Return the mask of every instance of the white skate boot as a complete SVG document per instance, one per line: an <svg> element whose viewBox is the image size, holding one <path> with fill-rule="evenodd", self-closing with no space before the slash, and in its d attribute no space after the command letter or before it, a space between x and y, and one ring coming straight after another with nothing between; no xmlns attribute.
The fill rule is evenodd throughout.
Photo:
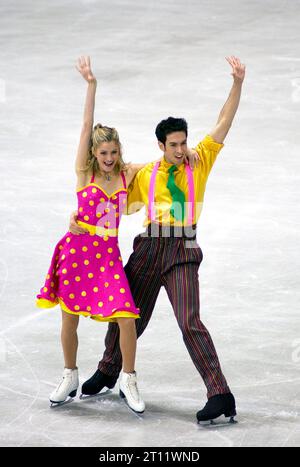
<svg viewBox="0 0 300 467"><path fill-rule="evenodd" d="M126 373L122 372L120 382L120 397L126 400L127 404L134 412L139 413L143 413L145 409L145 405L144 401L140 397L137 385L137 377L136 372L132 373Z"/></svg>
<svg viewBox="0 0 300 467"><path fill-rule="evenodd" d="M54 404L61 404L65 402L69 396L72 398L76 396L78 387L79 386L78 369L69 369L65 368L63 374L63 380L52 393L50 396L51 407Z"/></svg>

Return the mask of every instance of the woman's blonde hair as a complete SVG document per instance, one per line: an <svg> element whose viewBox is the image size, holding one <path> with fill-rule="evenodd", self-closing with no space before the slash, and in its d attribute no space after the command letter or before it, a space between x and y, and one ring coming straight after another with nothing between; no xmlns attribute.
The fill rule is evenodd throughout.
<svg viewBox="0 0 300 467"><path fill-rule="evenodd" d="M102 143L107 142L114 142L118 145L119 151L119 159L116 164L114 168L114 172L118 175L127 168L122 156L122 147L120 142L119 135L116 129L107 126L103 126L99 123L94 126L91 137L89 150L87 164L83 171L88 171L92 168L93 173L100 172L100 169L98 161L94 154L97 149Z"/></svg>

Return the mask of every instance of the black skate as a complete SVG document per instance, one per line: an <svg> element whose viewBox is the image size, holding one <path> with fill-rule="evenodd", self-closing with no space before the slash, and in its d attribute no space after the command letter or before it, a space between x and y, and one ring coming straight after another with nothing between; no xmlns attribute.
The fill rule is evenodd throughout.
<svg viewBox="0 0 300 467"><path fill-rule="evenodd" d="M84 382L82 386L82 390L80 398L84 399L90 396L99 395L100 391L104 388L112 389L116 383L118 378L113 376L107 375L103 373L98 369L97 369L93 376L85 382ZM100 394L102 395L106 394L111 392L107 391Z"/></svg>
<svg viewBox="0 0 300 467"><path fill-rule="evenodd" d="M236 415L236 408L235 399L232 393L227 394L222 394L214 396L210 398L205 406L202 410L198 411L197 416L198 423L203 424L208 424L204 422L210 422L211 425L217 425L220 424L213 421L223 415L227 418L230 418L229 422L225 422L231 424L238 423L233 419Z"/></svg>

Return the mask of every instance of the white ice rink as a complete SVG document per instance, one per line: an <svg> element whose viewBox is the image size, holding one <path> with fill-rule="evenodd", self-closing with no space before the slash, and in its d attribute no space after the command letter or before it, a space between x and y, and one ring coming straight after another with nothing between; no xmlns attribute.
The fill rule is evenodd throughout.
<svg viewBox="0 0 300 467"><path fill-rule="evenodd" d="M0 154L1 158L0 355L0 445L5 446L179 446L300 446L300 327L299 320L300 174L299 132L300 112L300 0L151 0L147 1L131 0L0 0ZM69 215L76 206L74 161L79 135L86 86L74 66L77 56L90 54L98 82L96 120L116 127L120 133L127 161L153 161L160 156L154 134L156 123L169 115L186 117L190 128L189 145L196 144L213 126L228 95L232 80L225 55L238 55L248 66L240 108L225 145L210 175L204 206L198 229L198 241L205 255L200 270L202 319L212 334L224 372L237 399L239 424L231 427L207 429L195 424L195 414L206 402L205 388L187 353L165 292L161 292L151 323L139 341L137 364L141 391L148 409L140 420L119 400L117 387L108 396L82 401L77 398L70 404L50 410L48 396L61 378L63 363L60 341L60 309L45 311L35 308L35 297L43 283L55 245L67 230ZM94 372L103 350L106 325L82 318L80 325L79 368L81 383ZM142 231L142 215L122 219L121 248L125 263L131 251L134 235Z"/></svg>

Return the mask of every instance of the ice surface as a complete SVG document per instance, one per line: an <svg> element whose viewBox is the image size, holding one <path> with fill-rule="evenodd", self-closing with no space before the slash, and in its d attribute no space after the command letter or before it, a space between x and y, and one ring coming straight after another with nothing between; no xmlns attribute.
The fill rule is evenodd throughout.
<svg viewBox="0 0 300 467"><path fill-rule="evenodd" d="M0 74L1 236L0 281L1 322L0 339L0 444L9 446L300 446L300 431L299 221L300 163L298 144L300 113L300 2L296 0L203 0L170 0L28 1L2 1L0 5ZM73 64L80 54L90 54L99 83L98 90L96 120L119 128L127 161L151 161L160 157L153 130L159 120L170 115L187 117L190 127L190 144L196 144L214 125L231 86L230 68L223 57L234 54L247 64L247 74L240 108L223 150L210 176L197 238L205 255L200 271L201 293L201 316L213 336L224 372L237 399L240 424L229 428L202 429L195 424L195 412L205 404L205 388L186 351L165 292L160 295L152 321L139 343L137 366L141 391L148 407L143 419L134 416L119 399L117 389L102 398L76 401L63 407L49 410L48 395L61 377L63 363L60 345L60 310L41 311L35 308L35 297L45 277L54 246L67 229L69 214L76 205L74 163L80 128L85 87ZM79 332L80 344L78 365L82 382L94 372L104 347L105 326L82 318ZM125 263L131 250L134 234L141 231L142 215L122 220L121 247Z"/></svg>

